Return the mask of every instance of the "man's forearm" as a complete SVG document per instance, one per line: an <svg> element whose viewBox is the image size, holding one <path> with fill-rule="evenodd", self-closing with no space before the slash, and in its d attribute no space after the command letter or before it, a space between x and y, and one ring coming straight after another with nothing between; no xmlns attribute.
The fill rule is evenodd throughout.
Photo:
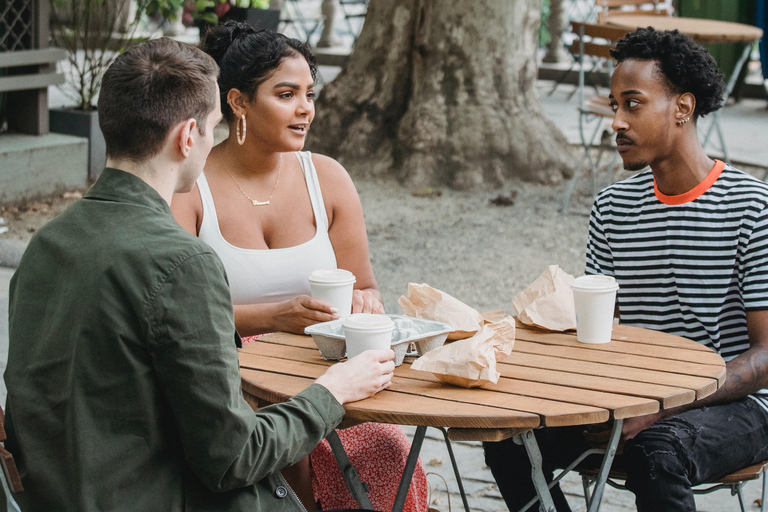
<svg viewBox="0 0 768 512"><path fill-rule="evenodd" d="M743 398L761 389L768 387L768 349L759 346L753 347L726 363L726 379L722 386L713 394L705 398L683 406L663 411L663 417L670 417L681 413L687 410L713 405L729 403Z"/></svg>

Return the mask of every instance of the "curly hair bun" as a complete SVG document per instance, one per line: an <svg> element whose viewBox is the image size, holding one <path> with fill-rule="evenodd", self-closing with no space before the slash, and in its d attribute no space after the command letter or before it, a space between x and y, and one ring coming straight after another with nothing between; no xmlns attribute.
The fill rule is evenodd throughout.
<svg viewBox="0 0 768 512"><path fill-rule="evenodd" d="M224 55L235 42L251 34L255 34L256 30L249 24L232 20L227 20L226 22L211 27L204 35L200 42L200 48L211 56L221 66Z"/></svg>

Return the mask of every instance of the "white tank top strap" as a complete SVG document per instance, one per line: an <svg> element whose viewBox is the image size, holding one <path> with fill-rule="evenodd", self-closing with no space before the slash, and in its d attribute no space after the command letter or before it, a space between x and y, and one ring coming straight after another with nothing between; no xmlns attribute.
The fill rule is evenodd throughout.
<svg viewBox="0 0 768 512"><path fill-rule="evenodd" d="M305 178L318 230L328 231L329 227L329 223L316 169L312 161L311 152L305 151L295 153L300 165Z"/></svg>
<svg viewBox="0 0 768 512"><path fill-rule="evenodd" d="M202 172L197 180L197 185L199 190L203 208L203 215L199 232L199 237L204 238L203 234L204 232L208 235L218 234L221 237L220 233L216 211L211 191L204 172Z"/></svg>

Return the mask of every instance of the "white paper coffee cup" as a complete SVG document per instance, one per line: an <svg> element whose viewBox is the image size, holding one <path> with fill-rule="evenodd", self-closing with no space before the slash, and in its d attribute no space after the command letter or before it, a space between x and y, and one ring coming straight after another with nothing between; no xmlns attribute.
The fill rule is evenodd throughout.
<svg viewBox="0 0 768 512"><path fill-rule="evenodd" d="M357 313L351 315L344 320L343 325L346 343L347 357L351 358L367 350L380 350L390 348L394 323L391 318L385 315L364 313Z"/></svg>
<svg viewBox="0 0 768 512"><path fill-rule="evenodd" d="M619 287L614 278L610 276L598 275L589 275L576 278L571 286L573 293L575 310L577 322L577 341L584 343L597 344L610 342L611 338L617 291Z"/></svg>
<svg viewBox="0 0 768 512"><path fill-rule="evenodd" d="M350 315L352 302L354 284L356 281L355 277L351 272L341 269L327 269L313 271L309 278L310 287L312 296L318 298L327 302L337 309L340 316L345 317Z"/></svg>

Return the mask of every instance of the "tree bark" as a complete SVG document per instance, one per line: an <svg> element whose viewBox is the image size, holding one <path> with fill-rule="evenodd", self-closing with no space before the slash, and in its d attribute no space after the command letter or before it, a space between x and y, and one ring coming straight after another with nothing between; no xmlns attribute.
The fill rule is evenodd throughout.
<svg viewBox="0 0 768 512"><path fill-rule="evenodd" d="M499 187L511 175L554 184L570 173L571 154L564 136L544 115L536 88L537 64L536 58L541 0L371 0L363 29L349 62L337 78L323 88L317 106L318 114L310 133L309 148L338 158L355 176L393 176L412 186L444 184L463 189L485 184Z"/></svg>

